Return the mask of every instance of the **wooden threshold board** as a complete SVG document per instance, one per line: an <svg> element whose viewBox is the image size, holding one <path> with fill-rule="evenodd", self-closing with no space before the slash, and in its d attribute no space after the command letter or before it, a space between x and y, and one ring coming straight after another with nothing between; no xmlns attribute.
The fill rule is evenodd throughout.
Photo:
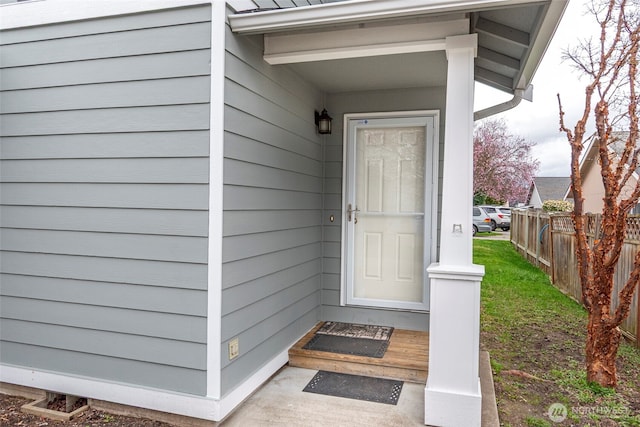
<svg viewBox="0 0 640 427"><path fill-rule="evenodd" d="M426 383L428 364L428 346L429 338L426 332L395 329L392 334L388 348L383 358L376 358L303 349L307 342L312 339L316 331L322 326L323 322L318 324L289 350L289 365L303 368L377 377L419 383Z"/></svg>

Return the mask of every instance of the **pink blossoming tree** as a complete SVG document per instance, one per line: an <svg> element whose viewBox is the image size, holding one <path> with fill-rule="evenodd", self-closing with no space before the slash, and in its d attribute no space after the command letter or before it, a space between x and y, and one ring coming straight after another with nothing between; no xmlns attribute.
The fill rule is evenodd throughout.
<svg viewBox="0 0 640 427"><path fill-rule="evenodd" d="M527 141L522 137L510 133L504 120L500 119L488 119L477 124L474 130L474 195L480 195L501 202L525 201L531 183L539 168L539 161L532 158L531 151L534 143Z"/></svg>

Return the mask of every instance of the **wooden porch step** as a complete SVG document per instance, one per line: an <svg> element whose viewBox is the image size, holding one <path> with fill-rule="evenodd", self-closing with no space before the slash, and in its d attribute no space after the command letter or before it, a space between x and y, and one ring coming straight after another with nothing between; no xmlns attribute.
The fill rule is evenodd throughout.
<svg viewBox="0 0 640 427"><path fill-rule="evenodd" d="M322 322L317 325L289 350L289 365L308 369L321 370L399 380L418 383L426 383L428 364L428 346L429 338L427 332L396 329L392 333L389 346L383 358L375 358L302 349L321 326Z"/></svg>

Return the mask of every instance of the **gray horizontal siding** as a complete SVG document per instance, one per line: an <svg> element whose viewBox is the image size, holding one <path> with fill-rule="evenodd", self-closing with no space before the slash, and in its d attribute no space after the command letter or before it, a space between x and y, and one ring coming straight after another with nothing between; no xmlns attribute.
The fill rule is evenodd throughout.
<svg viewBox="0 0 640 427"><path fill-rule="evenodd" d="M202 157L208 156L209 148L209 131L144 132L139 132L128 134L99 134L59 135L3 137L0 152L4 160L35 159L78 159L127 158Z"/></svg>
<svg viewBox="0 0 640 427"><path fill-rule="evenodd" d="M133 384L145 384L150 387L187 393L192 393L193 388L206 389L206 378L202 374L202 370L143 362L134 360L112 357L48 347L28 345L6 341L0 348L0 357L3 361L17 365L32 367L41 367L46 366L48 370L56 372L71 373L75 375L98 378L108 378L112 381ZM162 371L162 375L157 374Z"/></svg>
<svg viewBox="0 0 640 427"><path fill-rule="evenodd" d="M322 195L317 193L267 189L226 185L224 189L225 208L229 210L298 210L321 209L322 205Z"/></svg>
<svg viewBox="0 0 640 427"><path fill-rule="evenodd" d="M244 331L238 335L239 341L241 346L240 351L244 353L243 357L236 359L231 363L228 362L227 351L223 350L223 366L222 387L229 389L236 385L234 378L243 378L257 366L261 366L267 360L279 354L280 350L289 348L292 337L299 337L305 334L317 321L319 314L319 307L320 301L319 292L315 292L301 300L295 301L286 309L262 321L252 328ZM224 341L223 346L227 346L228 342ZM296 319L293 323L290 319Z"/></svg>
<svg viewBox="0 0 640 427"><path fill-rule="evenodd" d="M168 105L208 102L209 94L203 88L209 88L209 76L204 76L195 77L175 78L168 79L92 84L35 89L5 91L0 102L0 114L48 111L54 111L122 107Z"/></svg>
<svg viewBox="0 0 640 427"><path fill-rule="evenodd" d="M15 29L11 31L3 33L3 43L7 44L34 41L75 37L121 31L138 30L146 28L154 28L201 22L208 22L210 14L204 13L201 8L181 8L183 9L160 10L149 13L145 13L143 19L137 14L120 16L116 19L98 19L61 23L54 25L42 26L35 32L30 28Z"/></svg>
<svg viewBox="0 0 640 427"><path fill-rule="evenodd" d="M208 75L209 69L210 54L208 49L195 50L134 56L87 60L82 62L66 62L50 64L34 65L0 69L0 78L3 82L3 89L8 90L80 85L100 83L143 81L149 79L158 79Z"/></svg>
<svg viewBox="0 0 640 427"><path fill-rule="evenodd" d="M54 348L72 351L166 365L182 366L186 368L202 370L206 368L206 348L196 343L119 332L115 333L102 330L98 331L84 328L52 325L47 318L47 325L35 323L31 318L27 321L16 320L5 318L2 325L6 328L3 335L3 341Z"/></svg>
<svg viewBox="0 0 640 427"><path fill-rule="evenodd" d="M320 242L315 242L309 245L296 247L236 261L223 263L223 288L225 288L247 283L254 280L259 280L273 272L289 268L306 262L321 257L321 246ZM239 292L244 293L241 289Z"/></svg>
<svg viewBox="0 0 640 427"><path fill-rule="evenodd" d="M308 157L295 151L291 151L294 147L285 145L281 140L276 141L281 146L275 146L271 145L235 134L229 133L226 138L225 155L227 159L242 160L246 162L267 166L278 169L284 169L302 174L310 175L315 177L322 173L322 163L312 157ZM314 155L314 152L310 152L309 155ZM314 149L318 147L310 146Z"/></svg>
<svg viewBox="0 0 640 427"><path fill-rule="evenodd" d="M223 262L230 262L253 257L269 253L281 251L286 249L300 247L318 242L321 238L321 227L312 227L314 228L293 229L255 234L249 234L230 237L225 238L223 244Z"/></svg>
<svg viewBox="0 0 640 427"><path fill-rule="evenodd" d="M197 317L155 312L148 312L93 305L68 303L35 299L18 298L3 296L0 303L3 313L3 319L22 320L28 322L43 323L43 327L60 325L92 330L98 332L119 332L125 334L164 338L183 341L190 341L195 344L200 344L204 342L206 329L199 325L200 321ZM129 351L136 352L141 349L118 348L118 351L125 352Z"/></svg>
<svg viewBox="0 0 640 427"><path fill-rule="evenodd" d="M206 316L207 310L204 290L153 286L141 286L132 284L81 280L72 280L49 277L27 276L8 274L0 274L3 290L3 295L7 296L42 300L91 305L98 299L104 305L109 307L195 316ZM200 329L200 340L204 337Z"/></svg>
<svg viewBox="0 0 640 427"><path fill-rule="evenodd" d="M316 211L312 210L286 211L231 211L226 213L224 217L224 236L230 236L255 233L320 226L321 222Z"/></svg>
<svg viewBox="0 0 640 427"><path fill-rule="evenodd" d="M208 158L183 158L178 162L174 159L70 159L6 160L0 162L0 176L3 182L19 182L23 183L32 182L44 183L51 182L60 183L64 182L97 183L103 182L114 183L195 183L207 184L208 180Z"/></svg>
<svg viewBox="0 0 640 427"><path fill-rule="evenodd" d="M0 255L0 271L6 273L29 276L38 276L84 280L101 281L139 285L157 286L207 290L207 266L202 264L193 264L174 262L136 260L121 258L110 258L78 256L2 251Z"/></svg>
<svg viewBox="0 0 640 427"><path fill-rule="evenodd" d="M0 279L3 285L0 294L0 356L2 363L200 395L206 394L208 220L210 52L210 8L205 6L5 31L1 35L0 92Z"/></svg>
<svg viewBox="0 0 640 427"><path fill-rule="evenodd" d="M8 228L20 228L42 230L59 230L116 233L206 237L208 218L207 212L198 210L134 209L35 206L0 206L0 217L3 217L2 226Z"/></svg>
<svg viewBox="0 0 640 427"><path fill-rule="evenodd" d="M232 337L237 335L259 323L265 320L264 314L267 310L270 314L267 318L271 317L286 310L295 310L295 306L297 302L311 295L319 295L320 275L316 272L314 276L303 281L297 282L279 292L270 295L244 307L239 310L226 314L225 317L228 321L228 325L223 331L222 339L226 341ZM313 308L317 307L309 307L309 311ZM288 323L292 323L290 318Z"/></svg>
<svg viewBox="0 0 640 427"><path fill-rule="evenodd" d="M223 248L222 393L228 393L277 355L287 350L289 345L312 327L319 318L321 275L322 147L320 137L316 136L313 111L321 107L319 94L286 67L271 67L262 60L262 42L260 37L235 36L227 28L225 100L224 229ZM234 337L239 338L240 356L232 361L228 359L227 343Z"/></svg>
<svg viewBox="0 0 640 427"><path fill-rule="evenodd" d="M318 270L320 267L320 260L316 258L304 263L295 265L248 282L243 283L242 286L238 286L225 289L223 294L225 303L222 310L224 316L229 313L237 312L251 304L278 293L284 291L287 287L288 282L299 283L318 276Z"/></svg>
<svg viewBox="0 0 640 427"><path fill-rule="evenodd" d="M207 263L207 240L203 238L178 236L164 236L137 234L82 232L74 232L54 230L32 230L3 228L0 234L3 250L18 252L57 254L110 258L121 258L194 263Z"/></svg>
<svg viewBox="0 0 640 427"><path fill-rule="evenodd" d="M63 184L59 183L3 183L0 198L0 203L4 205L55 206L122 208L206 210L208 207L208 186L203 184L150 184L124 183L120 184L102 183L98 184L84 183Z"/></svg>
<svg viewBox="0 0 640 427"><path fill-rule="evenodd" d="M132 132L191 130L207 130L209 123L209 108L207 104L194 104L196 105L139 107L65 111L58 111L0 115L0 136L21 136L61 134Z"/></svg>
<svg viewBox="0 0 640 427"><path fill-rule="evenodd" d="M257 164L244 162L228 159L224 163L225 177L225 182L230 185L250 187L271 188L293 191L308 192L315 192L322 184L322 179L318 176L309 175L295 171L283 170Z"/></svg>
<svg viewBox="0 0 640 427"><path fill-rule="evenodd" d="M16 67L96 59L152 54L209 48L210 40L210 22L185 24L155 28L147 28L125 31L108 32L45 40L34 40L28 43L18 43L4 44L9 42L3 41L3 67Z"/></svg>
<svg viewBox="0 0 640 427"><path fill-rule="evenodd" d="M272 125L276 125L297 136L312 138L315 128L312 114L311 119L299 117L296 113L281 106L278 101L282 101L284 99L270 99L260 96L256 97L252 91L233 82L227 80L225 87L225 97L229 100L229 105L252 116Z"/></svg>
<svg viewBox="0 0 640 427"><path fill-rule="evenodd" d="M256 120L255 117L230 106L225 106L225 129L228 133L225 139L232 138L236 135L257 141L262 144L279 148L289 151L298 155L317 160L322 158L322 147L318 144L308 140L302 139L294 134L271 123L261 120ZM252 126L245 126L249 121ZM313 110L308 113L313 115Z"/></svg>

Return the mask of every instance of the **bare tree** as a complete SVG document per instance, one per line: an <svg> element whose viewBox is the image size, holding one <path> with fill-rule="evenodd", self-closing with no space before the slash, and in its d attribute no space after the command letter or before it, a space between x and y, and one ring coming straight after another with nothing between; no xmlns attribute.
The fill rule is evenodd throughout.
<svg viewBox="0 0 640 427"><path fill-rule="evenodd" d="M559 94L560 130L565 133L571 146L571 189L575 203L572 215L577 239L578 268L582 290L582 301L588 312L586 351L587 380L608 387L616 387L616 357L621 338L619 325L628 316L633 295L640 281L640 252L636 255L632 272L618 295L619 304L614 309L612 305L614 272L620 256L626 229L627 216L640 197L640 183L631 179L639 166L638 129L638 64L640 40L639 11L640 7L636 0L604 0L599 3L593 2L590 10L600 26L600 39L585 41L576 49L565 54L590 81L585 90L584 109L573 130L565 125L563 105ZM582 179L579 167L579 162L586 137L587 122L592 117L594 121L595 133L604 190L601 235L591 248L586 236L586 221L583 209Z"/></svg>

